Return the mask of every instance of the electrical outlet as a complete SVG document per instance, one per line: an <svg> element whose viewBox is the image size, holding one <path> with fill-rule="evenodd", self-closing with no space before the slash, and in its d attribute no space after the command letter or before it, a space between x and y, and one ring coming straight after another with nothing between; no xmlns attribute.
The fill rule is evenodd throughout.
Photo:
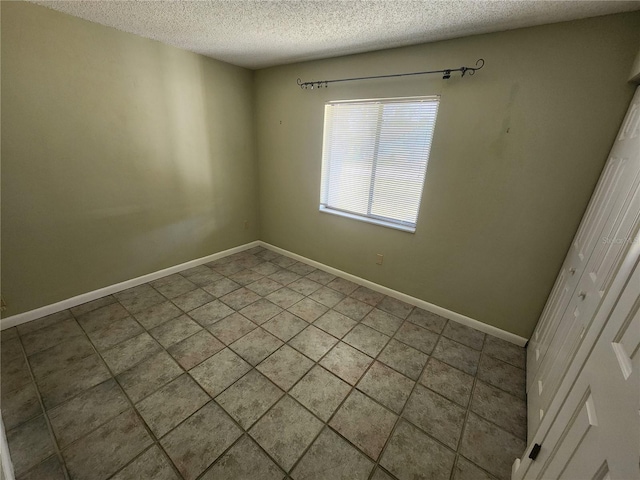
<svg viewBox="0 0 640 480"><path fill-rule="evenodd" d="M376 259L376 264L381 265L383 264L383 259L384 255L382 254L377 254Z"/></svg>

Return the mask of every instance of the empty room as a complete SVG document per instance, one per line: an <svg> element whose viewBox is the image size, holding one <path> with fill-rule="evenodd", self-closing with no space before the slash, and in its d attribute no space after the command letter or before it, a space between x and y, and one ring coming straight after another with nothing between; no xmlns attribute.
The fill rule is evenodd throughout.
<svg viewBox="0 0 640 480"><path fill-rule="evenodd" d="M165 0L161 1L0 1L1 51L0 480L633 480L640 474L640 1Z"/></svg>

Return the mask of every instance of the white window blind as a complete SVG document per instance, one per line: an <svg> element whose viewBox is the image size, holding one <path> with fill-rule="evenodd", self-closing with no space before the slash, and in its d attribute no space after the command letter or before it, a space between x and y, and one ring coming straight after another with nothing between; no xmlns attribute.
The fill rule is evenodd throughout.
<svg viewBox="0 0 640 480"><path fill-rule="evenodd" d="M320 210L413 232L415 230L439 103L439 96L386 99L340 102L331 102L325 105L324 135Z"/></svg>

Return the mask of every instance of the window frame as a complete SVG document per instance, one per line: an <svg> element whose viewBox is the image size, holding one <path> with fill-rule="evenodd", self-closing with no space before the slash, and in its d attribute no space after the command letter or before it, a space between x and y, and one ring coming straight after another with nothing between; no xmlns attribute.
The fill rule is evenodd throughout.
<svg viewBox="0 0 640 480"><path fill-rule="evenodd" d="M323 130L322 155L320 198L319 211L335 215L410 233L415 233L424 191L433 138L434 138L441 95L425 95L423 96L399 97L392 97L369 99L335 100L325 103ZM374 189L370 187L367 204L367 214L363 215L329 206L323 204L323 199L328 197L329 182L325 182L325 148L327 141L327 107L332 105L355 104L414 103L421 102L435 102L435 111L431 142L427 151L424 177L417 203L416 219L415 223L382 216L371 213L374 196ZM379 147L381 138L379 134L382 128L383 122L379 120L376 125L377 132L375 136L376 140L372 162L371 186L375 183Z"/></svg>

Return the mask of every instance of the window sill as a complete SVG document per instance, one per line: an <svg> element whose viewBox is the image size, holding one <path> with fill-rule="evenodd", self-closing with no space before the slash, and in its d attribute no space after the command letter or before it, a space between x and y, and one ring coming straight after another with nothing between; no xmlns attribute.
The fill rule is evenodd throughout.
<svg viewBox="0 0 640 480"><path fill-rule="evenodd" d="M366 217L345 212L328 208L320 205L319 210L321 212L339 216L356 220L397 230L403 231L409 233L415 233L415 227L405 226L382 220Z"/></svg>

